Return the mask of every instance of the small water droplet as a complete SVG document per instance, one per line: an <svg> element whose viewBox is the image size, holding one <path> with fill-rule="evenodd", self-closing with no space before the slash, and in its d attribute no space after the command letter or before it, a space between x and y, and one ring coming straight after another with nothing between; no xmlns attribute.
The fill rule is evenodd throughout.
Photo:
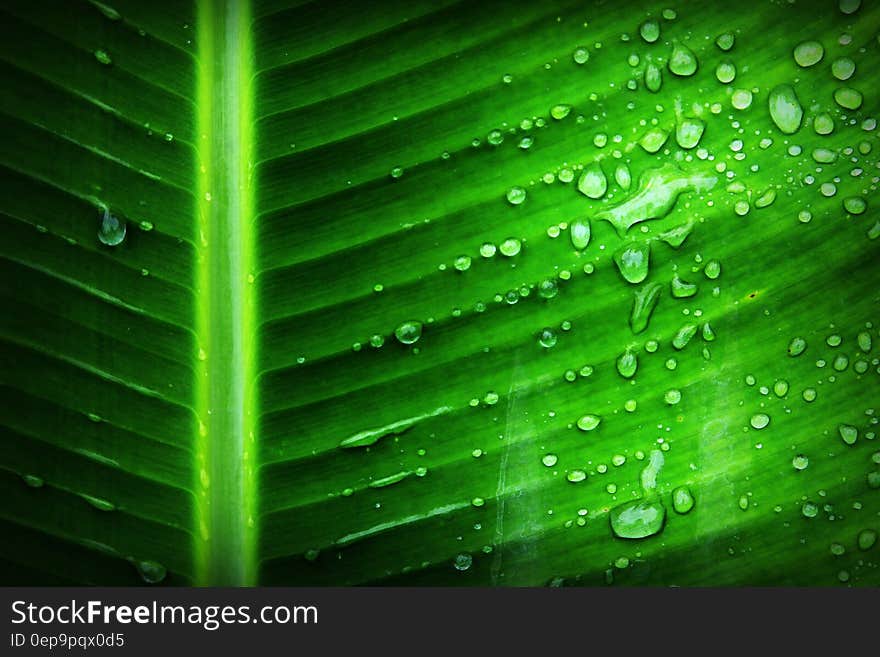
<svg viewBox="0 0 880 657"><path fill-rule="evenodd" d="M549 328L545 328L539 333L538 340L539 344L544 348L549 349L555 346L557 342L557 337L554 331Z"/></svg>
<svg viewBox="0 0 880 657"><path fill-rule="evenodd" d="M840 424L838 427L839 434L844 443L848 445L854 445L858 438L858 429L852 425L844 424Z"/></svg>
<svg viewBox="0 0 880 657"><path fill-rule="evenodd" d="M806 340L801 337L794 337L790 342L787 349L787 352L790 357L795 357L800 355L806 350L807 346Z"/></svg>
<svg viewBox="0 0 880 657"><path fill-rule="evenodd" d="M654 43L660 38L660 24L654 19L647 19L639 26L639 32L642 39L647 43Z"/></svg>
<svg viewBox="0 0 880 657"><path fill-rule="evenodd" d="M589 432L597 428L601 422L601 418L597 415L591 414L587 414L578 419L577 426L581 431Z"/></svg>
<svg viewBox="0 0 880 657"><path fill-rule="evenodd" d="M863 96L859 91L849 87L840 87L833 92L834 99L837 104L845 109L856 110L861 107L863 100Z"/></svg>
<svg viewBox="0 0 880 657"><path fill-rule="evenodd" d="M634 376L638 367L638 361L635 353L632 349L628 348L617 358L616 365L618 373L623 377L628 379Z"/></svg>
<svg viewBox="0 0 880 657"><path fill-rule="evenodd" d="M499 250L501 254L507 257L513 257L520 253L521 247L521 242L518 238L506 238L500 245Z"/></svg>
<svg viewBox="0 0 880 657"><path fill-rule="evenodd" d="M94 51L94 55L96 60L103 65L110 65L113 61L107 52L101 49L99 49Z"/></svg>
<svg viewBox="0 0 880 657"><path fill-rule="evenodd" d="M695 502L693 495L687 486L679 486L673 490L672 496L673 504L673 509L680 514L686 514L693 509Z"/></svg>
<svg viewBox="0 0 880 657"><path fill-rule="evenodd" d="M161 564L155 561L147 560L135 560L133 562L136 569L142 580L149 584L157 584L164 580L167 574L166 568Z"/></svg>
<svg viewBox="0 0 880 657"><path fill-rule="evenodd" d="M420 339L422 331L422 323L417 321L410 320L402 323L395 329L394 334L397 339L401 344L408 345L412 344Z"/></svg>
<svg viewBox="0 0 880 657"><path fill-rule="evenodd" d="M542 464L547 467L552 467L556 465L558 461L558 457L555 454L549 453L542 456Z"/></svg>
<svg viewBox="0 0 880 657"><path fill-rule="evenodd" d="M795 470L801 471L806 469L809 465L809 461L808 457L802 454L799 454L792 458L792 465Z"/></svg>

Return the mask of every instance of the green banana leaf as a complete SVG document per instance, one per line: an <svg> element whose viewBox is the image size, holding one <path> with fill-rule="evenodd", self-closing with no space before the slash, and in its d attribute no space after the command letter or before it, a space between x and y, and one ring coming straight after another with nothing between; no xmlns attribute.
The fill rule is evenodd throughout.
<svg viewBox="0 0 880 657"><path fill-rule="evenodd" d="M652 0L527 2L222 0L1 0L0 9L0 580L3 584L326 585L869 585L880 585L880 442L876 441L880 376L880 216L877 212L880 6L855 0L658 3Z"/></svg>

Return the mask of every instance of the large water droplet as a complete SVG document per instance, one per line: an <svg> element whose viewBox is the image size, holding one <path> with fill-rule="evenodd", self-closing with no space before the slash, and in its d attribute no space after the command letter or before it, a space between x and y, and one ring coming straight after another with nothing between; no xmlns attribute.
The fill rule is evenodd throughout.
<svg viewBox="0 0 880 657"><path fill-rule="evenodd" d="M770 422L770 416L764 413L756 413L751 416L750 421L750 425L755 429L759 430L763 429L768 426Z"/></svg>
<svg viewBox="0 0 880 657"><path fill-rule="evenodd" d="M633 304L630 317L630 327L634 334L638 334L644 331L647 327L662 291L662 284L655 282L649 282L634 292Z"/></svg>
<svg viewBox="0 0 880 657"><path fill-rule="evenodd" d="M637 191L627 200L611 208L603 210L596 214L596 218L606 220L614 226L620 236L624 236L626 232L632 225L647 220L662 218L670 212L680 194L685 191L705 192L712 188L716 182L717 178L698 175L688 176L674 165L664 165L663 167L647 170L640 178Z"/></svg>
<svg viewBox="0 0 880 657"><path fill-rule="evenodd" d="M640 35L645 42L650 43L654 43L659 39L660 33L660 24L654 19L649 19L640 24L639 31Z"/></svg>
<svg viewBox="0 0 880 657"><path fill-rule="evenodd" d="M794 49L793 54L796 63L800 66L806 68L814 65L821 61L824 55L824 49L821 43L812 40L799 43Z"/></svg>
<svg viewBox="0 0 880 657"><path fill-rule="evenodd" d="M789 356L794 357L798 356L806 350L807 346L806 340L801 337L793 337L788 346L787 352Z"/></svg>
<svg viewBox="0 0 880 657"><path fill-rule="evenodd" d="M99 226L98 235L99 240L104 244L108 246L116 246L123 242L126 234L126 222L119 219L110 213L109 209L104 207L101 212L101 222Z"/></svg>
<svg viewBox="0 0 880 657"><path fill-rule="evenodd" d="M692 75L697 71L698 65L698 61L696 56L692 50L678 41L673 41L673 49L668 62L669 71L678 76L687 77Z"/></svg>
<svg viewBox="0 0 880 657"><path fill-rule="evenodd" d="M631 174L628 166L624 163L619 163L616 168L614 175L616 183L624 190L628 190L631 185Z"/></svg>
<svg viewBox="0 0 880 657"><path fill-rule="evenodd" d="M591 414L587 414L578 419L577 426L581 431L591 431L598 427L601 422L601 418L597 415Z"/></svg>
<svg viewBox="0 0 880 657"><path fill-rule="evenodd" d="M785 83L775 87L770 91L768 103L771 119L784 134L794 134L800 127L803 116L803 109L793 88Z"/></svg>
<svg viewBox="0 0 880 657"><path fill-rule="evenodd" d="M639 140L639 145L647 152L653 154L660 150L667 140L668 138L668 132L660 128L650 128Z"/></svg>
<svg viewBox="0 0 880 657"><path fill-rule="evenodd" d="M523 187L515 186L508 190L506 197L509 203L513 205L517 205L521 204L525 201L526 197L526 191Z"/></svg>
<svg viewBox="0 0 880 657"><path fill-rule="evenodd" d="M838 431L841 438L845 444L850 445L855 444L858 438L858 429L852 425L840 424L838 427Z"/></svg>
<svg viewBox="0 0 880 657"><path fill-rule="evenodd" d="M845 109L856 110L861 107L863 100L863 96L858 90L848 87L842 87L835 90L834 95L834 99L837 104Z"/></svg>
<svg viewBox="0 0 880 657"><path fill-rule="evenodd" d="M848 80L854 74L856 66L855 62L851 59L847 57L841 57L832 62L831 69L835 78L842 81Z"/></svg>
<svg viewBox="0 0 880 657"><path fill-rule="evenodd" d="M539 344L544 348L548 349L554 347L557 342L557 337L555 333L552 329L548 328L544 328L539 334L538 339Z"/></svg>
<svg viewBox="0 0 880 657"><path fill-rule="evenodd" d="M594 162L586 166L578 181L578 190L591 199L599 199L604 195L607 189L607 179L599 164Z"/></svg>
<svg viewBox="0 0 880 657"><path fill-rule="evenodd" d="M650 253L650 244L645 242L631 242L626 244L616 251L613 256L614 261L624 279L631 284L636 284L644 281L648 274Z"/></svg>
<svg viewBox="0 0 880 657"><path fill-rule="evenodd" d="M698 145L705 129L705 122L697 118L684 118L678 122L676 129L676 140L680 147L687 149L691 149Z"/></svg>
<svg viewBox="0 0 880 657"><path fill-rule="evenodd" d="M395 336L399 342L405 345L409 345L415 343L421 337L422 329L422 323L420 322L411 320L401 323L394 331Z"/></svg>
<svg viewBox="0 0 880 657"><path fill-rule="evenodd" d="M473 561L472 555L465 553L459 553L455 558L453 562L454 568L459 571L464 571L468 570L471 566Z"/></svg>
<svg viewBox="0 0 880 657"><path fill-rule="evenodd" d="M865 551L870 549L877 543L877 532L872 529L863 529L858 535L857 540L857 544L860 550Z"/></svg>
<svg viewBox="0 0 880 657"><path fill-rule="evenodd" d="M612 509L609 514L611 527L615 535L621 538L634 539L644 538L659 533L663 528L665 521L666 511L656 494L656 480L664 461L662 453L658 449L651 452L649 462L643 470L640 477L642 488L645 496L640 499L622 504Z"/></svg>

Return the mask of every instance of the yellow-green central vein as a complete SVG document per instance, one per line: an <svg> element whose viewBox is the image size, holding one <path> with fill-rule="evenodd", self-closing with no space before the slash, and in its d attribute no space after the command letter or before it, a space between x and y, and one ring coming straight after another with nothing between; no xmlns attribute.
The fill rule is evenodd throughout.
<svg viewBox="0 0 880 657"><path fill-rule="evenodd" d="M197 354L199 365L197 393L197 426L196 521L200 536L196 541L197 580L202 584L235 586L252 584L255 578L255 531L253 443L253 410L254 406L252 321L254 297L251 289L253 262L251 184L251 63L249 3L244 0L198 0L199 75L198 80L199 179L197 237Z"/></svg>

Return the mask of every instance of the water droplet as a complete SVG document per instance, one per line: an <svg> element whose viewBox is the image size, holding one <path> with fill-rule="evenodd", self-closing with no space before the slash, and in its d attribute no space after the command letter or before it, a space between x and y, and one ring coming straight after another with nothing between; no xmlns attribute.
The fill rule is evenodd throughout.
<svg viewBox="0 0 880 657"><path fill-rule="evenodd" d="M697 146L705 130L705 122L696 118L684 118L676 125L676 140L679 146L685 149L690 149Z"/></svg>
<svg viewBox="0 0 880 657"><path fill-rule="evenodd" d="M544 466L548 467L552 467L556 465L558 461L558 457L555 454L549 453L542 456L542 462Z"/></svg>
<svg viewBox="0 0 880 657"><path fill-rule="evenodd" d="M702 325L702 329L701 331L703 340L707 342L715 341L715 334L708 321Z"/></svg>
<svg viewBox="0 0 880 657"><path fill-rule="evenodd" d="M770 188L755 200L755 207L758 209L762 209L767 207L773 204L776 199L776 189Z"/></svg>
<svg viewBox="0 0 880 657"><path fill-rule="evenodd" d="M867 208L867 202L861 197L854 196L852 197L848 197L843 200L843 207L849 214L858 215L863 214Z"/></svg>
<svg viewBox="0 0 880 657"><path fill-rule="evenodd" d="M630 317L630 327L634 334L638 334L644 331L647 327L662 291L662 284L655 282L649 282L634 292L633 304Z"/></svg>
<svg viewBox="0 0 880 657"><path fill-rule="evenodd" d="M649 267L650 247L649 243L645 243L629 242L616 251L613 256L614 261L624 279L631 284L636 284L644 281L648 274Z"/></svg>
<svg viewBox="0 0 880 657"><path fill-rule="evenodd" d="M715 41L717 47L723 51L727 51L731 50L735 42L735 38L734 34L730 32L726 32L718 36Z"/></svg>
<svg viewBox="0 0 880 657"><path fill-rule="evenodd" d="M675 75L682 77L687 77L692 75L697 71L698 65L698 61L696 56L692 50L678 41L673 41L673 49L668 61L668 69Z"/></svg>
<svg viewBox="0 0 880 657"><path fill-rule="evenodd" d="M664 460L661 450L652 450L648 464L642 471L640 478L644 496L643 498L622 504L612 509L609 514L610 522L613 533L620 538L637 539L644 538L659 533L663 528L665 521L666 511L656 494L656 479L663 465Z"/></svg>
<svg viewBox="0 0 880 657"><path fill-rule="evenodd" d="M638 361L635 352L628 347L618 358L616 362L616 367L619 374L623 377L628 379L634 376L638 367Z"/></svg>
<svg viewBox="0 0 880 657"><path fill-rule="evenodd" d="M753 97L751 92L747 89L735 89L731 97L731 103L734 108L740 110L744 110L751 106Z"/></svg>
<svg viewBox="0 0 880 657"><path fill-rule="evenodd" d="M736 78L737 70L735 64L728 60L723 60L717 66L715 72L716 79L723 84L729 84Z"/></svg>
<svg viewBox="0 0 880 657"><path fill-rule="evenodd" d="M399 166L395 166L395 167L391 169L390 174L392 178L397 179L401 178L404 172L403 168Z"/></svg>
<svg viewBox="0 0 880 657"><path fill-rule="evenodd" d="M639 28L639 32L642 39L647 43L654 43L660 38L660 25L655 19L648 19L641 24Z"/></svg>
<svg viewBox="0 0 880 657"><path fill-rule="evenodd" d="M673 490L672 496L673 508L678 514L686 514L693 509L695 502L693 495L687 486L679 486Z"/></svg>
<svg viewBox="0 0 880 657"><path fill-rule="evenodd" d="M652 62L649 62L646 68L644 80L645 79L646 88L653 93L657 93L662 87L662 70Z"/></svg>
<svg viewBox="0 0 880 657"><path fill-rule="evenodd" d="M490 258L494 256L498 248L492 243L486 242L481 245L479 251L481 256L485 258Z"/></svg>
<svg viewBox="0 0 880 657"><path fill-rule="evenodd" d="M794 469L800 471L804 470L808 467L809 463L809 458L802 454L799 454L792 458L792 465Z"/></svg>
<svg viewBox="0 0 880 657"><path fill-rule="evenodd" d="M819 511L819 506L812 502L808 501L802 505L801 511L803 516L809 518L813 518L817 516Z"/></svg>
<svg viewBox="0 0 880 657"><path fill-rule="evenodd" d="M109 209L105 207L102 211L101 221L98 232L98 237L100 242L108 246L116 246L123 242L126 234L126 222L119 219L110 213Z"/></svg>
<svg viewBox="0 0 880 657"><path fill-rule="evenodd" d="M578 250L583 250L588 246L591 236L591 228L588 220L577 220L572 223L570 227L570 237L573 247Z"/></svg>
<svg viewBox="0 0 880 657"><path fill-rule="evenodd" d="M817 391L813 388L807 388L803 391L802 396L805 401L809 403L814 401L817 397Z"/></svg>
<svg viewBox="0 0 880 657"><path fill-rule="evenodd" d="M711 260L705 265L704 272L705 276L710 279L713 280L717 279L720 275L721 271L721 265L719 261L715 260Z"/></svg>
<svg viewBox="0 0 880 657"><path fill-rule="evenodd" d="M803 110L795 92L791 86L783 84L775 87L770 91L768 103L771 118L778 128L785 134L794 134L800 127L803 116Z"/></svg>
<svg viewBox="0 0 880 657"><path fill-rule="evenodd" d="M585 480L587 475L583 470L577 469L570 471L566 474L566 478L569 482L574 483L579 483Z"/></svg>
<svg viewBox="0 0 880 657"><path fill-rule="evenodd" d="M846 81L854 74L856 66L855 62L851 59L847 57L842 57L832 61L831 69L834 77L841 81Z"/></svg>
<svg viewBox="0 0 880 657"><path fill-rule="evenodd" d="M586 432L591 431L598 427L601 422L601 418L599 416L591 414L587 414L578 419L577 424L578 429Z"/></svg>
<svg viewBox="0 0 880 657"><path fill-rule="evenodd" d="M572 56L575 63L581 65L585 64L589 59L590 56L587 48L583 46L578 46L574 51Z"/></svg>
<svg viewBox="0 0 880 657"><path fill-rule="evenodd" d="M855 13L860 8L861 4L861 0L839 0L839 9L842 13L847 15Z"/></svg>
<svg viewBox="0 0 880 657"><path fill-rule="evenodd" d="M520 205L525 201L526 197L526 190L519 186L514 186L508 190L506 197L508 202L512 205Z"/></svg>
<svg viewBox="0 0 880 657"><path fill-rule="evenodd" d="M794 337L790 342L787 349L788 356L794 357L798 356L806 350L807 346L806 340L801 337Z"/></svg>
<svg viewBox="0 0 880 657"><path fill-rule="evenodd" d="M668 132L660 128L650 128L639 140L639 145L647 152L653 154L660 150L668 138Z"/></svg>
<svg viewBox="0 0 880 657"><path fill-rule="evenodd" d="M520 253L521 247L521 240L512 237L504 240L500 245L499 250L501 254L507 257L513 257Z"/></svg>
<svg viewBox="0 0 880 657"><path fill-rule="evenodd" d="M857 544L860 550L865 551L873 547L877 541L877 532L872 529L863 529L858 535L857 540Z"/></svg>
<svg viewBox="0 0 880 657"><path fill-rule="evenodd" d="M614 175L616 183L624 190L628 190L631 185L631 175L629 169L625 163L619 163L616 168Z"/></svg>
<svg viewBox="0 0 880 657"><path fill-rule="evenodd" d="M567 117L571 113L572 106L567 104L559 104L552 107L550 111L550 116L556 120L561 120Z"/></svg>
<svg viewBox="0 0 880 657"><path fill-rule="evenodd" d="M834 99L837 104L845 109L856 110L861 107L863 100L862 94L858 91L852 88L846 87L842 87L834 90Z"/></svg>
<svg viewBox="0 0 880 657"><path fill-rule="evenodd" d="M586 166L579 179L578 184L578 190L591 199L599 199L604 195L607 189L607 180L605 175L599 164L594 162Z"/></svg>
<svg viewBox="0 0 880 657"><path fill-rule="evenodd" d="M673 297L678 298L686 298L693 297L697 292L697 285L692 283L688 283L675 274L671 284L671 289Z"/></svg>
<svg viewBox="0 0 880 657"><path fill-rule="evenodd" d="M90 3L107 18L113 21L117 21L121 19L120 13L112 7L96 0L89 0Z"/></svg>
<svg viewBox="0 0 880 657"><path fill-rule="evenodd" d="M550 299L555 297L558 293L558 285L554 279L546 279L539 282L538 295L545 299Z"/></svg>
<svg viewBox="0 0 880 657"><path fill-rule="evenodd" d="M133 563L143 581L149 584L157 584L164 580L167 574L166 568L161 564L155 561L147 560L135 560Z"/></svg>
<svg viewBox="0 0 880 657"><path fill-rule="evenodd" d="M818 163L822 163L826 164L835 162L837 159L837 152L827 148L822 147L813 149L811 155L814 161Z"/></svg>
<svg viewBox="0 0 880 657"><path fill-rule="evenodd" d="M557 337L555 333L552 329L548 328L544 328L539 334L538 339L539 344L544 348L548 349L554 347L557 342Z"/></svg>
<svg viewBox="0 0 880 657"><path fill-rule="evenodd" d="M471 257L466 255L460 255L455 258L454 263L454 268L459 271L465 271L469 269L471 265Z"/></svg>
<svg viewBox="0 0 880 657"><path fill-rule="evenodd" d="M79 495L87 502L97 510L105 512L113 511L117 508L113 503L107 500L82 493Z"/></svg>
<svg viewBox="0 0 880 657"><path fill-rule="evenodd" d="M411 320L403 322L395 329L394 334L396 338L401 344L408 345L415 343L420 339L422 331L422 323L420 322Z"/></svg>
<svg viewBox="0 0 880 657"><path fill-rule="evenodd" d="M802 42L794 48L793 55L796 62L800 67L806 68L814 65L821 61L824 55L824 49L821 43L812 40Z"/></svg>
<svg viewBox="0 0 880 657"><path fill-rule="evenodd" d="M490 145L497 146L503 143L504 137L502 132L497 129L493 129L488 133L487 137L487 141Z"/></svg>
<svg viewBox="0 0 880 657"><path fill-rule="evenodd" d="M531 135L527 135L522 137L518 144L518 147L523 150L528 150L534 143L534 139Z"/></svg>
<svg viewBox="0 0 880 657"><path fill-rule="evenodd" d="M839 434L844 443L848 445L854 445L858 438L858 429L851 425L841 424L837 426Z"/></svg>
<svg viewBox="0 0 880 657"><path fill-rule="evenodd" d="M32 488L40 488L44 486L44 480L36 475L22 475L22 479L26 485Z"/></svg>
<svg viewBox="0 0 880 657"><path fill-rule="evenodd" d="M871 335L867 331L863 331L858 334L857 338L857 342L859 347L862 351L866 353L871 351L872 345L872 339Z"/></svg>
<svg viewBox="0 0 880 657"><path fill-rule="evenodd" d="M779 397L784 397L787 393L789 389L789 385L787 381L783 379L775 381L773 389L775 394Z"/></svg>
<svg viewBox="0 0 880 657"><path fill-rule="evenodd" d="M716 182L717 178L698 175L688 176L674 165L665 165L659 168L647 170L640 178L637 191L627 200L615 206L598 212L595 217L610 222L622 238L631 226L642 221L665 217L672 209L679 195L686 191L704 192L712 188Z"/></svg>
<svg viewBox="0 0 880 657"><path fill-rule="evenodd" d="M821 113L814 118L813 123L813 127L815 132L820 135L824 135L831 134L834 129L834 121L830 114L826 113Z"/></svg>
<svg viewBox="0 0 880 657"><path fill-rule="evenodd" d="M846 548L840 543L832 543L828 548L831 553L836 557L842 556L846 552Z"/></svg>
<svg viewBox="0 0 880 657"><path fill-rule="evenodd" d="M770 416L764 413L756 413L751 416L750 421L750 425L755 429L759 430L763 429L769 425L770 421Z"/></svg>
<svg viewBox="0 0 880 657"><path fill-rule="evenodd" d="M696 333L698 328L696 324L686 324L679 329L672 341L672 346L677 350L682 350L689 343Z"/></svg>
<svg viewBox="0 0 880 657"><path fill-rule="evenodd" d="M872 471L867 474L866 479L867 484L869 488L874 489L880 489L880 471Z"/></svg>
<svg viewBox="0 0 880 657"><path fill-rule="evenodd" d="M741 495L738 501L738 505L740 509L744 511L748 510L749 506L749 500L747 495Z"/></svg>
<svg viewBox="0 0 880 657"><path fill-rule="evenodd" d="M106 51L100 49L94 51L94 56L97 61L103 65L109 65L112 63L112 59Z"/></svg>
<svg viewBox="0 0 880 657"><path fill-rule="evenodd" d="M669 389L664 394L664 400L666 404L671 405L676 405L680 402L682 397L681 392L677 389Z"/></svg>
<svg viewBox="0 0 880 657"><path fill-rule="evenodd" d="M466 553L459 553L455 558L453 562L454 568L459 571L465 571L469 569L472 565L473 559L471 555Z"/></svg>

